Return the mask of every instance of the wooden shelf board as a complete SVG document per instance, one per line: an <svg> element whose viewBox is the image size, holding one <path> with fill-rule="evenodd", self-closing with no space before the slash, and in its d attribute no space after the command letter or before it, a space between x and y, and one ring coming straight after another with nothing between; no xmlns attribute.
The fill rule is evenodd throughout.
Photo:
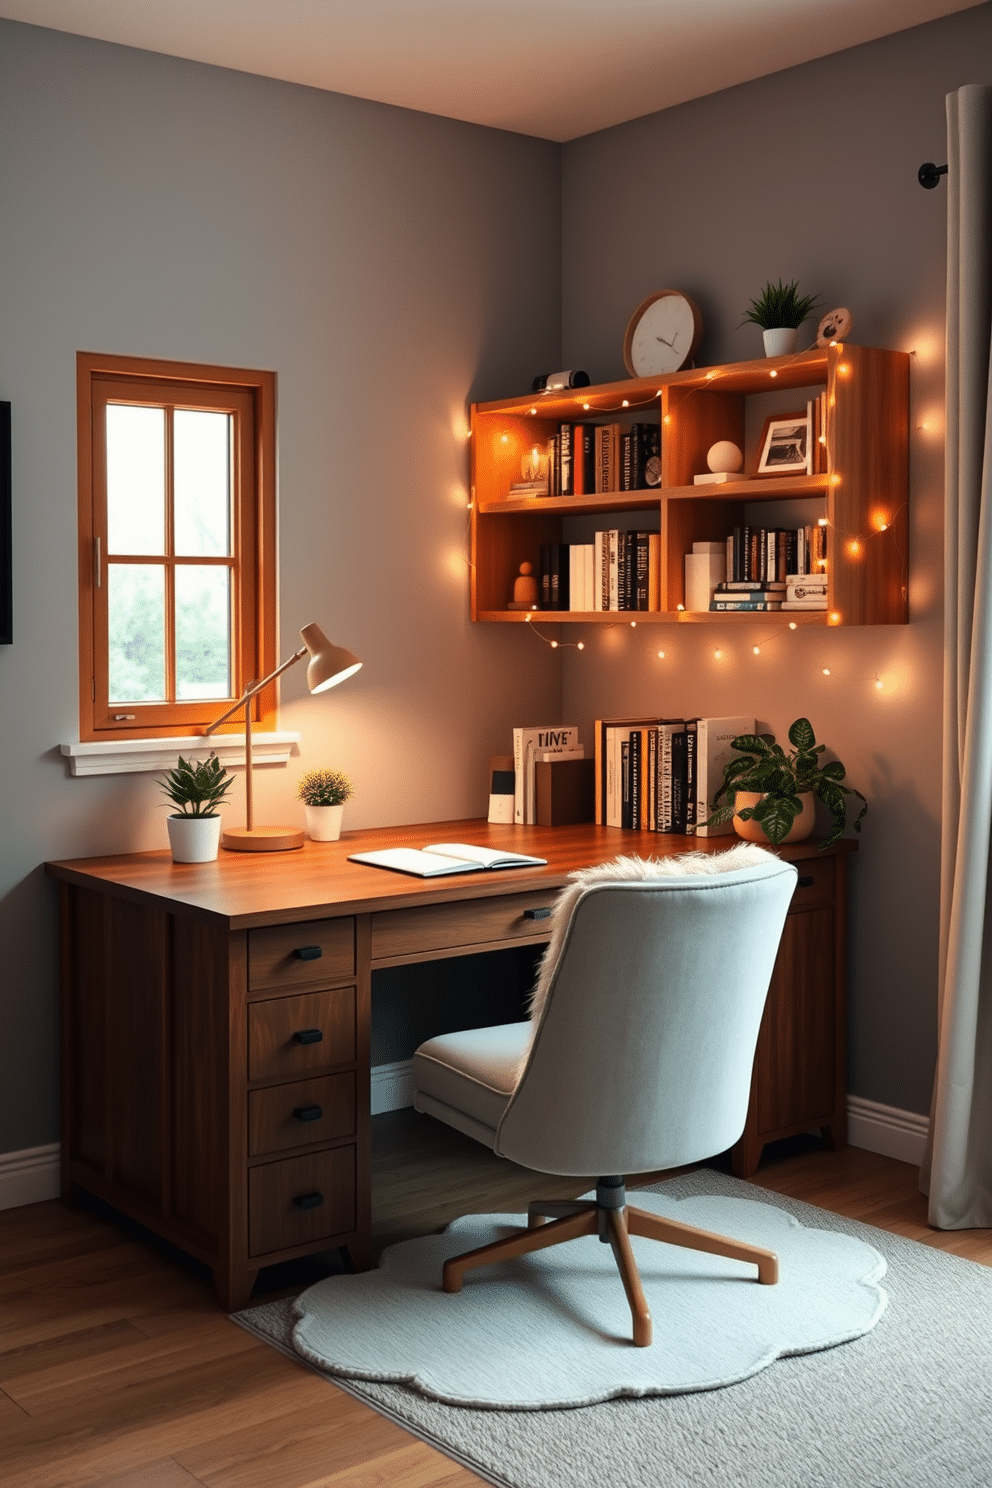
<svg viewBox="0 0 992 1488"><path fill-rule="evenodd" d="M827 495L831 482L830 474L795 476L757 477L719 484L690 485L664 488L660 494L665 499L702 499L762 501Z"/></svg>
<svg viewBox="0 0 992 1488"><path fill-rule="evenodd" d="M723 624L739 625L746 623L785 625L792 621L802 625L827 625L829 611L707 612L661 611L574 612L537 610L524 612L504 611L480 611L476 617L478 621L506 623L533 623L540 626L581 623L597 625L666 624Z"/></svg>
<svg viewBox="0 0 992 1488"><path fill-rule="evenodd" d="M561 515L658 508L663 494L661 487L634 491L598 493L578 496L550 497L509 496L501 500L479 501L478 510L481 515L497 515L545 513Z"/></svg>

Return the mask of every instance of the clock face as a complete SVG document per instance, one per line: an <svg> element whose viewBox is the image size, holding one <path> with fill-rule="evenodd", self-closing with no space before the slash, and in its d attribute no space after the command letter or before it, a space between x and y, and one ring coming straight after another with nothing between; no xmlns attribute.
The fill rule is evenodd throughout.
<svg viewBox="0 0 992 1488"><path fill-rule="evenodd" d="M631 375L641 377L676 371L686 365L694 354L701 336L702 320L698 307L686 294L666 289L650 296L634 313L628 325L624 346L624 361Z"/></svg>

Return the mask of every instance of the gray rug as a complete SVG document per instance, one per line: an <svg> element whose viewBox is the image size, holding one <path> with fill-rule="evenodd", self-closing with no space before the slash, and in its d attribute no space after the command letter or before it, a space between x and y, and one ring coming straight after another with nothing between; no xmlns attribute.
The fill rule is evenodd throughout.
<svg viewBox="0 0 992 1488"><path fill-rule="evenodd" d="M775 1285L759 1285L756 1265L631 1236L631 1242L649 1307L657 1321L651 1347L632 1346L630 1312L610 1247L589 1236L467 1274L461 1295L449 1296L440 1288L443 1261L512 1233L525 1223L524 1215L462 1216L444 1232L390 1246L376 1270L328 1278L307 1289L295 1302L292 1346L308 1363L351 1379L405 1384L450 1404L506 1409L573 1407L607 1400L717 1388L755 1374L785 1356L808 1353L847 1342L872 1328L885 1308L886 1295L878 1283L886 1264L876 1249L851 1235L804 1227L793 1216L754 1197L698 1196L677 1200L668 1194L644 1193L637 1197L641 1207L669 1219L776 1252L781 1278Z"/></svg>
<svg viewBox="0 0 992 1488"><path fill-rule="evenodd" d="M655 1191L680 1199L703 1194L749 1197L780 1208L808 1227L856 1236L886 1257L889 1306L873 1331L841 1348L778 1360L774 1366L725 1389L643 1399L623 1399L567 1410L487 1410L441 1403L403 1385L336 1379L335 1383L502 1488L751 1488L990 1488L992 1479L992 1271L706 1170L656 1186ZM292 1357L292 1301L247 1310L236 1321Z"/></svg>

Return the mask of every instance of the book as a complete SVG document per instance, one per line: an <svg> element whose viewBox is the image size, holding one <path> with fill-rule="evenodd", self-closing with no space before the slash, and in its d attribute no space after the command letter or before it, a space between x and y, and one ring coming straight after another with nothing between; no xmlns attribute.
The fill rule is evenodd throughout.
<svg viewBox="0 0 992 1488"><path fill-rule="evenodd" d="M694 834L696 826L697 801L696 796L696 760L698 720L690 719L686 721L686 818L685 833Z"/></svg>
<svg viewBox="0 0 992 1488"><path fill-rule="evenodd" d="M826 583L817 582L815 576L812 581L804 579L789 584L783 597L789 601L821 601L826 604Z"/></svg>
<svg viewBox="0 0 992 1488"><path fill-rule="evenodd" d="M824 611L828 608L826 597L822 599L792 600L785 599L779 608L784 611L813 611L817 610Z"/></svg>
<svg viewBox="0 0 992 1488"><path fill-rule="evenodd" d="M719 583L715 586L715 593L738 593L742 595L755 592L785 591L787 580L762 582L757 580L743 581L730 581Z"/></svg>
<svg viewBox="0 0 992 1488"><path fill-rule="evenodd" d="M577 726L563 727L514 727L513 732L513 752L515 779L514 802L514 820L516 824L532 825L536 823L535 777L534 772L536 753L556 755L579 747L579 732Z"/></svg>
<svg viewBox="0 0 992 1488"><path fill-rule="evenodd" d="M565 496L574 495L574 442L575 426L568 422L560 422L558 433L558 451L559 469L558 494Z"/></svg>
<svg viewBox="0 0 992 1488"><path fill-rule="evenodd" d="M760 598L749 596L745 598L733 598L729 596L717 596L710 602L709 609L712 612L750 611L770 611L782 609L783 601L781 594L773 599Z"/></svg>
<svg viewBox="0 0 992 1488"><path fill-rule="evenodd" d="M685 758L684 746L675 745L675 736L685 732L685 720L667 719L658 722L657 777L657 832L666 834L674 832L674 807L677 788L674 782L676 769L683 769Z"/></svg>
<svg viewBox="0 0 992 1488"><path fill-rule="evenodd" d="M468 844L444 844L431 844L421 850L403 847L377 850L349 855L349 861L392 870L426 878L468 872L546 865L547 860L539 857L490 849Z"/></svg>
<svg viewBox="0 0 992 1488"><path fill-rule="evenodd" d="M729 834L733 832L732 822L709 827L702 825L713 811L713 799L723 782L723 769L726 762L736 756L731 746L732 740L741 735L754 733L755 721L753 717L720 717L697 719L696 760L696 819L695 834L704 837Z"/></svg>

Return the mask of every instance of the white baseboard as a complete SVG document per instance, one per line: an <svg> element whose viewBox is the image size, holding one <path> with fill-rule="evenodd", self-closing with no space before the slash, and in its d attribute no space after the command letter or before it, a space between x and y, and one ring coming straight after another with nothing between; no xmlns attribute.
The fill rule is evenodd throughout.
<svg viewBox="0 0 992 1488"><path fill-rule="evenodd" d="M919 1166L922 1162L929 1120L926 1116L892 1107L856 1096L849 1096L847 1101L848 1119L848 1138L850 1145Z"/></svg>
<svg viewBox="0 0 992 1488"><path fill-rule="evenodd" d="M413 1102L414 1086L412 1059L373 1067L371 1071L371 1114L374 1115L411 1106Z"/></svg>
<svg viewBox="0 0 992 1488"><path fill-rule="evenodd" d="M57 1198L60 1192L60 1143L46 1145L0 1155L0 1210L12 1208Z"/></svg>
<svg viewBox="0 0 992 1488"><path fill-rule="evenodd" d="M848 1096L848 1136L851 1145L918 1166L922 1161L928 1123L927 1117L855 1096ZM0 1155L0 1210L57 1198L60 1192L59 1143L51 1144ZM413 1098L412 1061L406 1060L374 1067L371 1072L371 1111L373 1115L411 1106Z"/></svg>

